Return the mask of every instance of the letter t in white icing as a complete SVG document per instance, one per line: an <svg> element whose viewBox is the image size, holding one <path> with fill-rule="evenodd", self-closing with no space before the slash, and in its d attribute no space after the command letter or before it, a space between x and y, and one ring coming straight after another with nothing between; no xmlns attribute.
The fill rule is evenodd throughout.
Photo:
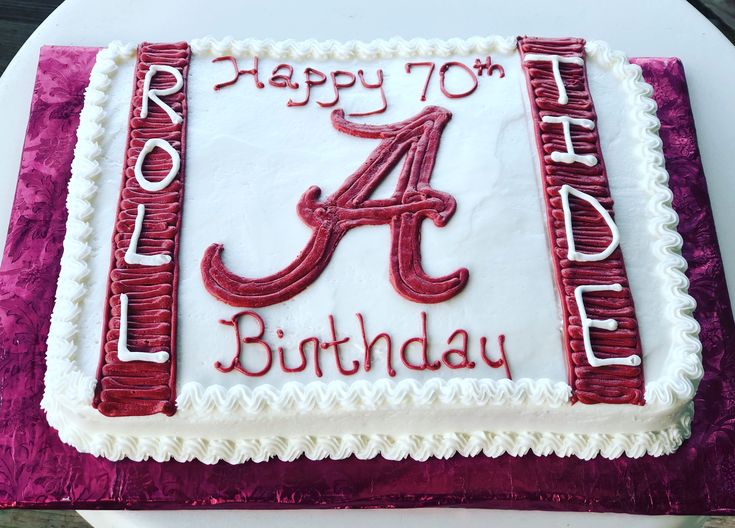
<svg viewBox="0 0 735 528"><path fill-rule="evenodd" d="M558 91L558 103L564 105L568 104L568 97L565 86L562 79L560 69L560 63L575 64L579 66L584 66L584 61L582 57L576 56L569 57L552 54L539 54L529 53L524 56L524 62L539 61L547 61L551 62L553 75Z"/></svg>
<svg viewBox="0 0 735 528"><path fill-rule="evenodd" d="M617 292L622 291L622 286L617 283L609 285L581 285L575 288L574 293L576 303L579 311L583 333L583 340L586 357L591 367L598 367L612 365L639 366L641 362L641 358L636 354L620 358L598 358L595 354L592 348L590 333L590 328L598 328L611 331L617 330L618 324L616 320L612 319L599 320L595 319L590 319L587 315L582 295L586 292L615 291Z"/></svg>
<svg viewBox="0 0 735 528"><path fill-rule="evenodd" d="M145 76L142 97L140 116L143 119L147 118L149 105L149 99L154 102L164 110L174 124L180 124L184 119L167 104L160 99L159 96L171 95L179 91L183 86L183 79L181 73L175 68L171 66L154 64L150 66ZM165 88L151 89L150 86L153 76L160 71L168 73L174 76L175 82L171 87Z"/></svg>

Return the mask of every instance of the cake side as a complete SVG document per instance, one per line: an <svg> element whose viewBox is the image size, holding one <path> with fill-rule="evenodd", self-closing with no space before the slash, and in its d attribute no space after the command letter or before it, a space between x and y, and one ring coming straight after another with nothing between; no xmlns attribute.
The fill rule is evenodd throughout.
<svg viewBox="0 0 735 528"><path fill-rule="evenodd" d="M687 281L682 272L686 265L680 254L681 240L675 230L676 216L670 206L654 104L638 67L628 64L625 57L598 43L587 44L588 56L620 79L630 97L642 139L641 155L651 186L659 269L666 274L674 333L664 372L646 384L646 404L642 409L622 410L601 405L591 409L571 404L568 384L546 379L439 378L424 380L360 380L349 384L339 381L288 382L279 386L236 384L230 388L187 381L180 387L175 417L162 420L151 417L123 417L115 425L89 408L96 380L84 375L76 361L75 322L84 293L87 225L77 229L91 212L94 190L90 185L100 153L96 139L100 138L103 102L100 95L109 84L112 70L108 61L130 58L130 48L113 47L101 53L91 84L99 89L88 92L79 135L84 151L79 148L70 186L70 220L56 306L49 341L47 385L43 404L52 425L58 429L63 440L83 451L111 458L199 460L212 463L220 459L235 463L250 459L263 460L275 455L288 461L304 453L311 458L341 458L354 454L363 459L379 455L392 458L487 454L493 456L525 453L613 457L671 453L688 434L692 397L701 372L696 323L691 317L694 302L686 294ZM473 39L466 41L394 41L365 44L238 42L209 40L191 43L195 55L211 53L302 58L332 57L336 59L463 55L467 53L503 52L514 57L515 39ZM616 431L615 417L635 416L637 430ZM368 420L393 424L382 430L374 424L374 431L356 435ZM560 423L571 416L582 421L576 430ZM72 215L75 200L87 201L84 212ZM284 434L258 433L273 422ZM473 428L473 422L498 425L491 430ZM216 427L203 435L203 423Z"/></svg>

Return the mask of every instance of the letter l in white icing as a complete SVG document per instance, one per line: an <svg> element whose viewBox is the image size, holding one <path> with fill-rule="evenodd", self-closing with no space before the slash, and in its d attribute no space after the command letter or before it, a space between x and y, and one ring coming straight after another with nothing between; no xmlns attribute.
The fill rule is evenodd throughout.
<svg viewBox="0 0 735 528"><path fill-rule="evenodd" d="M573 146L570 129L570 125L580 126L592 131L595 127L595 123L591 120L580 118L574 118L567 116L556 116L544 115L541 122L562 125L564 138L567 152L563 152L555 151L551 153L551 159L555 162L567 163L568 164L578 162L588 166L595 166L598 162L596 156L590 154L582 155L576 154Z"/></svg>
<svg viewBox="0 0 735 528"><path fill-rule="evenodd" d="M565 230L568 247L567 258L572 261L599 261L604 260L609 257L618 246L620 237L618 228L607 211L602 206L596 198L569 185L565 184L560 188L559 193L561 196L565 226ZM606 223L611 231L612 239L609 245L603 251L596 253L583 253L576 251L573 230L573 221L569 201L569 193L589 203L599 213Z"/></svg>
<svg viewBox="0 0 735 528"><path fill-rule="evenodd" d="M124 362L137 361L156 363L164 363L169 360L169 355L166 351L152 352L134 352L129 350L127 344L128 318L128 298L126 294L120 294L120 308L121 312L117 354L119 360Z"/></svg>
<svg viewBox="0 0 735 528"><path fill-rule="evenodd" d="M612 365L639 366L641 362L641 358L634 354L626 357L618 358L598 358L592 349L590 333L590 328L598 328L611 331L615 331L618 327L617 321L613 319L598 320L588 318L584 304L583 295L586 292L615 291L617 292L622 291L622 286L617 283L609 285L581 285L575 288L574 293L576 303L579 311L583 333L583 340L586 356L591 367L598 367Z"/></svg>
<svg viewBox="0 0 735 528"><path fill-rule="evenodd" d="M178 173L180 166L180 158L179 154L166 140L158 138L152 138L147 140L138 156L134 169L134 173L137 181L143 189L152 192L156 192L166 188ZM155 147L161 148L169 154L172 162L172 166L165 178L158 182L152 182L146 179L142 172L142 168L144 161L147 156Z"/></svg>
<svg viewBox="0 0 735 528"><path fill-rule="evenodd" d="M142 255L137 252L138 243L142 230L145 213L145 205L140 203L137 207L137 213L134 228L128 248L124 256L124 261L129 264L136 264L148 266L155 266L167 264L171 261L171 256L164 254Z"/></svg>
<svg viewBox="0 0 735 528"><path fill-rule="evenodd" d="M149 99L154 102L164 110L174 124L180 124L184 119L178 114L167 104L161 100L158 96L172 95L180 90L183 86L183 79L181 73L175 68L170 66L153 64L149 67L144 79L140 117L144 119L148 117ZM151 89L150 86L153 76L160 71L167 72L174 76L176 82L170 88Z"/></svg>

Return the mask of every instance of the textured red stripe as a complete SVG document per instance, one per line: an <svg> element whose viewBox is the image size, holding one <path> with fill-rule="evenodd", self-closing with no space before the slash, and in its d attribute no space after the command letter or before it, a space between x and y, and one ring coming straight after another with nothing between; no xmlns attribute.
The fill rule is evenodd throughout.
<svg viewBox="0 0 735 528"><path fill-rule="evenodd" d="M111 262L95 401L95 405L101 413L110 416L130 416L160 413L171 415L175 412L176 308L178 265L177 256L183 198L186 116L186 83L190 54L187 43L167 44L143 43L138 49L122 185L112 240ZM180 154L181 164L178 174L165 189L153 193L141 188L135 178L134 167L144 143L151 138L165 139ZM180 92L160 98L184 119L182 123L174 124L162 108L150 100L146 119L140 119L145 74L152 64L172 66L182 73L184 84ZM128 347L136 351L167 351L170 361L160 364L137 361L121 362L117 354L120 324L120 296L124 292L128 297ZM145 204L145 216L137 252L146 255L165 253L173 257L169 264L156 266L130 265L123 260L130 243L139 204ZM142 170L147 179L153 182L163 179L171 167L170 156L159 149L154 149L144 161ZM159 72L152 77L151 88L170 87L174 77L165 72Z"/></svg>
<svg viewBox="0 0 735 528"><path fill-rule="evenodd" d="M643 404L643 367L614 365L590 367L585 353L580 315L574 296L574 289L580 285L608 285L619 282L623 287L622 291L589 292L584 295L587 316L592 319L616 319L619 327L614 331L590 329L592 348L598 358L615 358L641 354L639 333L622 254L619 247L606 260L595 262L570 261L567 257L567 243L560 190L565 183L594 197L614 217L612 203L596 125L592 131L573 125L570 132L576 154L593 154L598 160L597 165L590 167L578 162L568 164L553 162L551 152L567 152L562 125L541 122L544 115L587 119L597 123L597 117L588 86L585 66L560 63L560 72L569 100L565 105L558 102L559 93L549 61L523 62L531 104L544 188L550 245L558 291L561 298L565 348L573 400L585 403L622 403ZM569 196L577 252L596 253L607 247L611 240L610 232L600 215L586 202ZM524 37L518 41L522 61L526 54L542 54L584 58L584 39L543 39Z"/></svg>

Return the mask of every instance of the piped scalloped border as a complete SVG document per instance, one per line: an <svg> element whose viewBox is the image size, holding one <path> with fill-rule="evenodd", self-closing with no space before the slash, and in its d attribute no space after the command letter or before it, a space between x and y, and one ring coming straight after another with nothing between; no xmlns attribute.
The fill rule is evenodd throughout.
<svg viewBox="0 0 735 528"><path fill-rule="evenodd" d="M692 412L682 413L677 422L660 431L632 433L590 433L586 434L542 432L497 432L481 431L416 435L346 434L338 436L307 435L295 437L270 436L254 439L229 440L170 436L137 436L121 434L87 433L66 423L63 410L57 402L50 402L47 410L50 424L59 431L60 440L84 452L116 461L126 458L136 461L152 459L158 462L173 460L184 462L197 460L210 465L221 461L237 464L249 461L262 462L275 458L285 461L292 461L303 455L311 460L332 459L339 460L354 456L359 459L370 459L379 455L389 460L402 460L408 458L423 461L431 457L446 459L456 455L470 457L482 454L489 457L498 457L504 454L519 456L532 453L538 456L556 455L562 457L575 456L586 461L601 456L610 460L624 455L636 459L645 455L660 456L674 452L689 435Z"/></svg>
<svg viewBox="0 0 735 528"><path fill-rule="evenodd" d="M197 415L216 413L227 416L246 416L268 411L280 413L305 412L316 410L334 410L340 408L352 410L389 410L409 406L413 408L426 407L434 404L472 406L495 406L528 404L548 408L556 408L568 403L571 395L571 388L565 383L545 379L537 380L525 379L515 380L469 379L455 378L447 380L436 378L421 383L415 380L407 379L396 382L385 378L372 383L363 379L349 384L341 381L301 383L290 382L279 388L267 384L252 388L241 385L228 389L219 385L205 387L200 383L192 382L185 384L177 401L179 412Z"/></svg>
<svg viewBox="0 0 735 528"><path fill-rule="evenodd" d="M85 281L88 275L87 259L92 251L88 243L93 230L89 221L94 212L92 202L97 190L96 182L100 174L99 159L103 154L99 142L104 133L105 110L103 106L107 98L107 91L120 62L135 57L136 46L113 42L106 48L99 51L90 75L90 81L85 91L85 100L81 114L68 189L67 204L68 215L54 308L47 340L45 388L41 406L50 416L49 409L54 407L55 399L60 398L69 404L91 405L96 380L85 375L75 362L77 323L80 313L79 304L87 292Z"/></svg>
<svg viewBox="0 0 735 528"><path fill-rule="evenodd" d="M476 432L402 436L366 435L275 437L231 441L202 438L153 437L88 433L74 426L65 415L69 408L90 405L95 381L82 373L75 361L75 334L80 302L86 291L89 225L102 151L98 142L104 132L104 101L118 63L134 56L135 47L114 43L99 53L90 78L80 122L67 203L69 211L62 266L48 341L46 387L42 404L51 425L58 430L62 440L82 451L115 460L124 458L184 461L198 459L206 463L260 461L275 457L289 461L303 454L311 459L382 456L389 459L438 457L511 454L517 457L529 452L582 458L657 455L673 452L688 436L693 407L690 401L702 374L698 326L691 315L695 301L687 294L686 263L680 253L682 241L676 230L678 219L671 206L672 193L668 188L655 102L638 66L629 64L624 53L612 52L604 42L587 43L587 54L612 70L630 88L639 121L644 126L642 156L651 175L652 206L656 212L657 251L661 256L660 266L669 280L674 304L673 316L679 342L669 379L652 381L646 388L646 402L682 407L678 420L664 430L641 433L585 434ZM423 384L412 381L346 384L342 382L290 384L280 390L266 385L255 389L211 387L189 382L179 393L178 404L181 411L196 414L207 412L246 415L265 409L283 411L323 409L345 404L368 408L403 406L407 402L425 406L434 402L463 404L527 404L553 407L568 403L570 389L566 384L540 380L457 380L433 380ZM199 39L191 43L193 54L223 53L301 58L367 59L423 55L443 56L496 50L509 53L515 52L515 38L477 37L469 39L431 40L377 40L369 43L339 42Z"/></svg>
<svg viewBox="0 0 735 528"><path fill-rule="evenodd" d="M674 340L665 376L647 383L645 389L645 404L673 405L678 401L690 401L694 396L703 372L699 335L700 327L692 315L697 303L688 293L689 281L685 274L688 265L681 253L683 240L677 230L679 217L672 207L673 194L668 185L669 176L666 170L662 142L658 134L660 122L657 116L657 106L652 97L653 88L644 81L640 66L631 64L624 53L611 50L606 42L592 41L586 44L586 54L612 71L628 88L635 114L642 127L641 155L649 181L648 190L653 194L649 206L654 214L653 232L657 235L653 250L659 257L658 272L666 278L671 308L669 315L674 329Z"/></svg>
<svg viewBox="0 0 735 528"><path fill-rule="evenodd" d="M456 54L487 53L494 51L513 53L516 49L516 37L484 36L466 39L455 38L446 40L434 39L415 39L407 40L397 37L386 40L378 39L370 42L350 41L343 43L335 40L319 41L313 39L304 41L286 40L282 41L249 39L237 40L230 37L219 39L208 37L193 40L190 45L194 55L214 55L255 56L295 60L312 59L320 60L331 59L340 60L389 58L423 56L433 56L444 57Z"/></svg>

